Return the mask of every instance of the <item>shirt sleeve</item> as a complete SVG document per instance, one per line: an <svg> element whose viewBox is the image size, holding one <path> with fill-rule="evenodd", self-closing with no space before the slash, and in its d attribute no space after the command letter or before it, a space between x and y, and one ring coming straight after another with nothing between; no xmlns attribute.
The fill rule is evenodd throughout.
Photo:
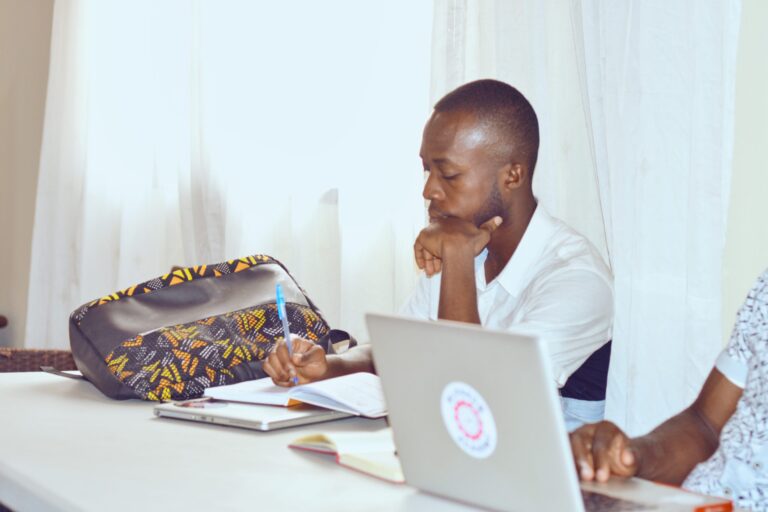
<svg viewBox="0 0 768 512"><path fill-rule="evenodd" d="M431 292L434 285L431 280L439 279L439 275L429 278L423 274L419 279L417 284L411 295L401 308L399 312L401 315L417 319L429 320L432 307Z"/></svg>
<svg viewBox="0 0 768 512"><path fill-rule="evenodd" d="M758 347L753 346L760 337L765 338L768 325L768 269L758 279L748 294L744 303L739 309L729 343L717 359L715 366L730 381L743 389L745 387L748 370L748 364Z"/></svg>
<svg viewBox="0 0 768 512"><path fill-rule="evenodd" d="M602 277L587 269L569 269L535 280L527 289L523 298L522 317L508 327L516 331L529 332L543 340L547 348L558 387L562 387L570 375L577 370L589 356L611 338L613 315L613 293L611 284Z"/></svg>

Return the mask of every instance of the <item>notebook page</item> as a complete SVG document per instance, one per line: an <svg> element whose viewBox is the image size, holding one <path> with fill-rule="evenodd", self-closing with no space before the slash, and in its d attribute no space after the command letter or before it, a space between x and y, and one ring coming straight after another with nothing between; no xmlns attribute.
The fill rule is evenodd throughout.
<svg viewBox="0 0 768 512"><path fill-rule="evenodd" d="M361 372L304 385L293 389L292 397L303 402L319 406L326 407L374 418L386 416L387 412L379 376L369 373Z"/></svg>
<svg viewBox="0 0 768 512"><path fill-rule="evenodd" d="M260 379L251 381L246 381L235 384L210 388L205 390L204 395L219 400L271 405L279 405L284 406L288 405L291 397L290 395L293 388L280 387L275 385L270 377Z"/></svg>
<svg viewBox="0 0 768 512"><path fill-rule="evenodd" d="M384 428L380 430L372 432L337 432L324 434L326 438L330 439L333 443L338 453L352 453L357 454L369 452L381 452L394 454L396 450L392 433L391 428Z"/></svg>
<svg viewBox="0 0 768 512"><path fill-rule="evenodd" d="M394 454L396 450L391 428L383 428L377 431L361 431L317 433L300 437L294 440L289 447L300 448L321 451L328 453L353 453L358 454L362 453L379 452Z"/></svg>

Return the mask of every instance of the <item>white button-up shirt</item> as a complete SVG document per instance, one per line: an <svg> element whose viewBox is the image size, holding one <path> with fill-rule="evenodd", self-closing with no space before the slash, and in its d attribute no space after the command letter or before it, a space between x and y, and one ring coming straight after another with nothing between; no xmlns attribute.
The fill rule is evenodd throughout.
<svg viewBox="0 0 768 512"><path fill-rule="evenodd" d="M716 361L716 367L725 377L744 390L734 413L721 431L719 447L710 459L696 466L684 483L684 487L703 493L729 497L737 506L756 511L768 511L768 270L758 278L738 314L729 344Z"/></svg>
<svg viewBox="0 0 768 512"><path fill-rule="evenodd" d="M520 243L508 263L495 279L486 284L484 267L487 249L475 258L475 273L478 301L478 310L482 325L489 328L528 333L543 339L547 344L558 387L562 387L570 375L596 350L611 338L613 313L612 276L598 252L590 242L561 221L551 216L539 205L536 209ZM414 292L400 312L405 315L423 319L437 320L440 288L440 274L430 277L422 276Z"/></svg>

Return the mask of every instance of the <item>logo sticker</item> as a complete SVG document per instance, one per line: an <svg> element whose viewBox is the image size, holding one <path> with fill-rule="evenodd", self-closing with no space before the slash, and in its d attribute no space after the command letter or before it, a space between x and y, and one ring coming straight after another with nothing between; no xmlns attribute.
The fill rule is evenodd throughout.
<svg viewBox="0 0 768 512"><path fill-rule="evenodd" d="M497 431L495 422L491 411L483 397L471 386L462 382L450 382L444 389L441 396L441 406L442 416L447 432L459 448L469 455L480 459L489 457L495 450L497 442Z"/></svg>

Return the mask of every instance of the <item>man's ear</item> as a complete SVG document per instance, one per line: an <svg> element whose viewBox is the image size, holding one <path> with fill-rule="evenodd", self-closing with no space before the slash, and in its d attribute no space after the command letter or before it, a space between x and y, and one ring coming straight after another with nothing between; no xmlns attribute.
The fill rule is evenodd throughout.
<svg viewBox="0 0 768 512"><path fill-rule="evenodd" d="M502 168L503 178L503 187L508 190L516 189L523 185L526 180L527 170L524 166L518 163L508 163Z"/></svg>

